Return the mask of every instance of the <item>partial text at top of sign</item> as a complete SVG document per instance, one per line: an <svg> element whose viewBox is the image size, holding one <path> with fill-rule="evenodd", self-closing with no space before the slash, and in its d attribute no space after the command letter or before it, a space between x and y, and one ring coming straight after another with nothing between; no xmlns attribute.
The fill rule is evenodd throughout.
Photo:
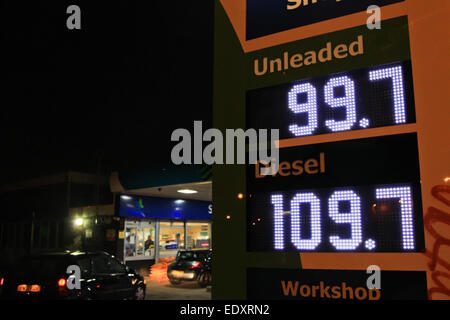
<svg viewBox="0 0 450 320"><path fill-rule="evenodd" d="M352 0L247 0L247 16L246 39L249 40L291 29L359 12L364 11L371 5L384 6L404 1L405 0L360 0L356 1Z"/></svg>

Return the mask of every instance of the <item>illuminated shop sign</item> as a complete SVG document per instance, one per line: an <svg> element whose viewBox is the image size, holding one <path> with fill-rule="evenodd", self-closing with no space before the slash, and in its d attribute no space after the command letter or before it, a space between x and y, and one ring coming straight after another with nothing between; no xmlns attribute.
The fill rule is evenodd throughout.
<svg viewBox="0 0 450 320"><path fill-rule="evenodd" d="M165 219L196 220L211 220L212 215L211 214L212 210L211 203L206 201L165 198L130 195L122 195L120 198L120 216L127 217L152 218Z"/></svg>
<svg viewBox="0 0 450 320"><path fill-rule="evenodd" d="M302 80L266 88L252 90L247 92L247 128L275 128L280 130L280 138L289 138L310 136L322 134L365 129L411 123L415 122L414 102L411 65L410 61L368 67L363 69L348 71L316 78Z"/></svg>
<svg viewBox="0 0 450 320"><path fill-rule="evenodd" d="M416 133L406 134L329 143L282 149L280 153L280 167L278 172L270 176L261 176L255 168L248 169L247 180L248 193L247 206L247 251L341 252L424 252L423 216L421 201L420 178Z"/></svg>
<svg viewBox="0 0 450 320"><path fill-rule="evenodd" d="M352 0L247 0L246 5L247 14L246 19L246 36L248 41L249 40L298 27L322 21L339 17L367 10L370 5L384 6L401 2L405 0L360 0L356 1Z"/></svg>

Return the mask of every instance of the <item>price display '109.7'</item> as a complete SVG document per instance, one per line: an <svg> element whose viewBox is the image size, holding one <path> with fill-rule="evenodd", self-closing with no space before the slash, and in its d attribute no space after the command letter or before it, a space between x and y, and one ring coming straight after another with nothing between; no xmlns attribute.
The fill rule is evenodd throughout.
<svg viewBox="0 0 450 320"><path fill-rule="evenodd" d="M267 88L252 90L247 92L247 128L280 128L280 138L291 138L386 126L406 124L415 122L414 101L412 83L411 66L410 61L372 67L340 73L323 77L303 80Z"/></svg>
<svg viewBox="0 0 450 320"><path fill-rule="evenodd" d="M422 222L420 203L414 198L420 197L412 184L396 184L359 187L334 188L296 191L266 192L253 194L249 202L250 215L248 231L248 251L304 251L327 252L407 252L423 251L424 246Z"/></svg>

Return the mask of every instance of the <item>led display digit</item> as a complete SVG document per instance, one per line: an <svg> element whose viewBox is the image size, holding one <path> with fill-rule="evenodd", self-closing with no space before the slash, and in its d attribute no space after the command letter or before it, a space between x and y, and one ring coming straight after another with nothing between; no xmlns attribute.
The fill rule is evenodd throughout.
<svg viewBox="0 0 450 320"><path fill-rule="evenodd" d="M372 128L385 126L398 125L415 122L414 104L411 69L411 63L407 61L392 64L370 67L317 78L302 80L272 87L252 90L247 92L247 127L257 129L272 128L280 129L280 138L291 138Z"/></svg>
<svg viewBox="0 0 450 320"><path fill-rule="evenodd" d="M324 188L309 190L297 190L262 192L253 193L248 200L248 251L342 252L410 252L423 251L424 245L423 232L421 232L422 221L419 190L417 185L409 183L383 185L355 186L333 188Z"/></svg>

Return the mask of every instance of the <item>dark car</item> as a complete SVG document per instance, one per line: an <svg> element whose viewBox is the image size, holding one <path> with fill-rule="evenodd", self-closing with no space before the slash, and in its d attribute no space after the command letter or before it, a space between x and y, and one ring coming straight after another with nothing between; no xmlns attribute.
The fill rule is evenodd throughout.
<svg viewBox="0 0 450 320"><path fill-rule="evenodd" d="M176 260L168 266L167 273L168 278L171 284L176 285L184 281L196 281L200 287L204 287L211 283L211 266L212 250L182 250L177 253Z"/></svg>
<svg viewBox="0 0 450 320"><path fill-rule="evenodd" d="M14 271L7 273L3 278L2 297L8 299L84 299L88 300L101 299L108 299L121 300L125 299L144 300L146 286L141 276L107 253L103 252L55 252L30 255L19 260ZM67 272L68 266L78 266L81 273L79 279L80 289L73 288L75 282Z"/></svg>

